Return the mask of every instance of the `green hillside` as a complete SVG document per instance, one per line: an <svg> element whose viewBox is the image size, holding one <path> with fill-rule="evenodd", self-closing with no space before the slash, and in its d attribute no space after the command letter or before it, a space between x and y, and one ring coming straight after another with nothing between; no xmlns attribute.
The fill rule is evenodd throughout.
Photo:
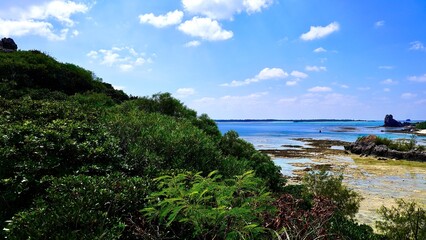
<svg viewBox="0 0 426 240"><path fill-rule="evenodd" d="M342 179L322 174L323 186L320 196L314 191L321 188L287 187L279 169L267 155L262 154L232 131L222 135L214 121L204 114L198 114L167 93L159 93L149 97L131 97L103 82L90 71L72 64L62 63L39 51L14 51L0 54L0 222L1 236L10 239L266 239L304 234L307 240L318 234L343 237L351 235L352 239L370 239L376 236L369 227L356 224L351 218L359 205L359 196L342 186ZM345 202L351 202L351 210L346 209ZM339 202L333 200L335 196L341 197Z"/></svg>

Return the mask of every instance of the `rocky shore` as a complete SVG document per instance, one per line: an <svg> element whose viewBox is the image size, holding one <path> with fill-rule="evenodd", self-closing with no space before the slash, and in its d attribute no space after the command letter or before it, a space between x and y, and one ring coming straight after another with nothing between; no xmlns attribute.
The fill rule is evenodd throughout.
<svg viewBox="0 0 426 240"><path fill-rule="evenodd" d="M387 161L379 160L380 158L358 154L354 154L344 148L353 144L348 142L331 140L322 140L306 138L292 139L297 140L301 144L287 145L283 145L282 148L273 150L260 150L271 156L283 169L283 174L287 175L288 179L288 184L298 184L305 173L312 170L323 169L338 174L343 174L345 183L351 188L360 193L364 197L359 212L356 217L360 223L368 224L374 228L374 223L378 218L377 210L382 206L390 207L395 205L395 199L414 200L426 206L426 162L414 161L396 160L388 159ZM289 169L292 174L289 176Z"/></svg>
<svg viewBox="0 0 426 240"><path fill-rule="evenodd" d="M402 159L411 161L415 161L426 162L426 152L417 150L404 151L400 151L392 149L385 145L381 144L377 144L377 136L373 135L360 138L355 142L345 146L345 149L349 151L354 154L358 154L364 156L372 156L377 157L382 160L391 159L401 160Z"/></svg>

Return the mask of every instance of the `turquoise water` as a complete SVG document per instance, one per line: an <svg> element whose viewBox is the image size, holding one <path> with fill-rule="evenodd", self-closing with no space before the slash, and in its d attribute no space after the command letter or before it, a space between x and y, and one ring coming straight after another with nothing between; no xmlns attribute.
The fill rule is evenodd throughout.
<svg viewBox="0 0 426 240"><path fill-rule="evenodd" d="M231 121L221 122L217 122L219 129L222 133L232 130L236 131L240 137L253 144L258 149L276 149L283 148L282 145L297 145L304 146L303 142L298 141L294 139L301 138L326 139L353 142L359 137L374 134L382 137L386 137L392 139L410 138L412 134L398 133L393 133L385 132L387 128L381 127L384 121L306 121L308 122L300 121ZM417 137L418 144L426 145L426 137Z"/></svg>

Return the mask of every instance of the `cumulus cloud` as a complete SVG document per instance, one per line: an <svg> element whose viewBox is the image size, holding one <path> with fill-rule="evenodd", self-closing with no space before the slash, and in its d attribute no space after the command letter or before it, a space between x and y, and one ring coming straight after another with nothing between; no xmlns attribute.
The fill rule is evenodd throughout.
<svg viewBox="0 0 426 240"><path fill-rule="evenodd" d="M273 0L182 0L182 3L185 10L191 14L198 14L206 16L212 19L232 19L234 14L241 13L243 10L250 14L255 12L259 12L263 9L269 7L273 2Z"/></svg>
<svg viewBox="0 0 426 240"><path fill-rule="evenodd" d="M411 42L410 45L411 45L409 49L411 50L420 51L426 51L426 47L424 46L422 42L418 41L413 41L415 42Z"/></svg>
<svg viewBox="0 0 426 240"><path fill-rule="evenodd" d="M290 75L294 77L303 79L308 77L308 74L298 71L292 71Z"/></svg>
<svg viewBox="0 0 426 240"><path fill-rule="evenodd" d="M176 96L180 98L184 98L195 94L195 89L191 88L178 88L176 92Z"/></svg>
<svg viewBox="0 0 426 240"><path fill-rule="evenodd" d="M136 52L133 48L127 47L114 47L110 49L102 49L95 51L94 49L85 55L90 58L92 62L95 61L99 62L99 64L108 66L109 67L118 67L121 71L126 72L133 70L135 67L144 65L144 64L153 62L152 58L148 57L148 58L145 57L145 53L140 53Z"/></svg>
<svg viewBox="0 0 426 240"><path fill-rule="evenodd" d="M340 23L334 22L324 27L322 26L312 26L310 27L310 31L301 35L300 38L305 41L309 41L326 37L327 36L334 32L338 31L340 27L339 24Z"/></svg>
<svg viewBox="0 0 426 240"><path fill-rule="evenodd" d="M176 10L172 12L168 12L166 15L162 15L156 16L152 13L144 14L139 16L140 23L149 24L150 24L158 28L162 28L167 26L180 24L184 15L182 11Z"/></svg>
<svg viewBox="0 0 426 240"><path fill-rule="evenodd" d="M403 93L401 96L402 99L411 99L416 97L418 95L413 93L408 92L407 93Z"/></svg>
<svg viewBox="0 0 426 240"><path fill-rule="evenodd" d="M194 17L190 20L185 21L185 22L179 25L178 29L188 35L195 37L199 37L205 40L214 41L226 40L233 37L233 32L222 29L218 22L209 18Z"/></svg>
<svg viewBox="0 0 426 240"><path fill-rule="evenodd" d="M313 93L322 92L330 92L333 90L329 87L319 86L314 87L307 90L310 92L315 92Z"/></svg>
<svg viewBox="0 0 426 240"><path fill-rule="evenodd" d="M393 85L398 83L398 82L389 78L390 79L386 79L381 82L382 84Z"/></svg>
<svg viewBox="0 0 426 240"><path fill-rule="evenodd" d="M314 72L327 71L327 68L323 66L309 66L309 65L305 67L305 70L308 71Z"/></svg>
<svg viewBox="0 0 426 240"><path fill-rule="evenodd" d="M383 20L375 22L374 26L377 28L383 27L385 25L385 21Z"/></svg>
<svg viewBox="0 0 426 240"><path fill-rule="evenodd" d="M186 45L183 46L188 47L196 47L202 44L201 43L200 41L193 40L195 41L191 41L184 44Z"/></svg>
<svg viewBox="0 0 426 240"><path fill-rule="evenodd" d="M322 47L318 47L320 48L316 48L313 52L318 53L327 52L327 50Z"/></svg>
<svg viewBox="0 0 426 240"><path fill-rule="evenodd" d="M44 37L50 40L65 40L70 29L75 25L75 21L70 17L73 15L79 13L85 13L89 10L89 6L85 4L72 1L65 1L55 0L42 4L29 6L25 9L14 9L14 15L9 19L0 18L0 35L9 37L31 35L36 35ZM62 29L54 29L58 25L62 26ZM74 31L72 31L74 36L79 35Z"/></svg>
<svg viewBox="0 0 426 240"><path fill-rule="evenodd" d="M409 76L408 79L409 81L420 82L426 82L426 74L422 74L424 75L416 76Z"/></svg>
<svg viewBox="0 0 426 240"><path fill-rule="evenodd" d="M280 68L265 68L258 73L255 77L243 80L244 81L237 81L235 80L230 83L225 83L220 85L220 86L231 87L236 87L248 85L254 83L265 80L272 79L281 79L286 77L289 75L285 71Z"/></svg>

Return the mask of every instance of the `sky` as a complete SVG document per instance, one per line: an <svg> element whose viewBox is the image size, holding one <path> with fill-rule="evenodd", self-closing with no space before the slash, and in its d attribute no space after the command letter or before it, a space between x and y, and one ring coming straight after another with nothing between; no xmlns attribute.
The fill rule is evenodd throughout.
<svg viewBox="0 0 426 240"><path fill-rule="evenodd" d="M382 0L368 1L346 0L103 0L15 0L2 2L0 13L0 37L12 37L21 50L37 49L50 55L59 61L75 64L92 71L105 82L111 83L114 87L134 96L148 96L161 92L168 92L200 114L205 113L214 119L351 119L382 120L388 113L400 120L411 119L426 120L426 0Z"/></svg>

